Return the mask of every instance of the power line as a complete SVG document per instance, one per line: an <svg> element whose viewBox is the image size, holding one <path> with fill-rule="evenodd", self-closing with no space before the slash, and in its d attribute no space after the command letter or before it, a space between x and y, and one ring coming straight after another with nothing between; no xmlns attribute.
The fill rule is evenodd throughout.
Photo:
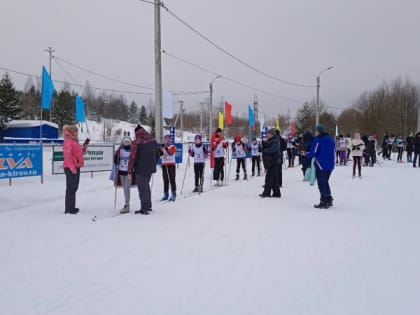
<svg viewBox="0 0 420 315"><path fill-rule="evenodd" d="M102 74L96 72L83 67L77 65L68 61L67 61L60 57L54 56L54 58L59 60L65 63L82 71L84 71L91 74L108 80L120 83L134 87L146 89L151 90L153 90L153 88L146 86L135 84L125 81L118 79Z"/></svg>
<svg viewBox="0 0 420 315"><path fill-rule="evenodd" d="M90 86L91 89L97 90L110 92L124 94L147 95L153 95L153 93L139 92L131 91L119 90ZM29 77L33 77L41 80L41 76L23 72L10 69L2 67L0 67L1 70L7 71L13 73L24 75ZM51 81L61 84L66 84L67 82L59 80L54 79ZM87 86L88 85L78 84L77 83L72 85L78 87L82 88L86 88Z"/></svg>
<svg viewBox="0 0 420 315"><path fill-rule="evenodd" d="M131 86L136 87L147 89L153 91L154 89L150 87L135 84L108 76L96 72L77 65L75 64L58 57L54 56L55 61L59 60L60 61L78 69L103 78L113 81ZM174 91L169 91L174 95L194 95L207 93L207 91L178 91L172 90ZM62 66L60 68L71 78L70 74L66 71L64 70ZM71 80L75 81L74 79Z"/></svg>
<svg viewBox="0 0 420 315"><path fill-rule="evenodd" d="M145 95L153 95L153 92L141 92L121 90L117 90L113 89L105 88L91 86L89 87L95 90L106 91L116 93L126 94ZM183 96L192 95L207 94L209 91L172 91L173 96ZM62 71L75 83L71 84L76 87L85 88L89 86L78 83L67 71L66 71L60 63L55 60L55 61ZM9 72L18 74L39 79L41 79L41 76L32 74L11 69L2 67L0 67L0 70L8 71ZM66 84L67 82L54 79L51 81L61 84Z"/></svg>
<svg viewBox="0 0 420 315"><path fill-rule="evenodd" d="M54 59L55 63L59 66L62 71L74 82L72 83L78 84L78 83L64 68L59 61L55 58Z"/></svg>
<svg viewBox="0 0 420 315"><path fill-rule="evenodd" d="M222 79L224 79L233 83L252 90L278 98L298 103L303 104L304 102L300 100L295 99L282 96L256 88L238 81L225 76L210 70L203 67L190 62L182 58L169 53L165 50L163 50L162 53L186 64L196 68L200 70L216 76L220 75Z"/></svg>
<svg viewBox="0 0 420 315"><path fill-rule="evenodd" d="M311 84L311 85L296 83L278 78L271 75L251 65L239 58L235 56L207 37L193 27L178 16L162 3L160 4L167 12L184 25L200 37L222 52L235 60L246 67L266 77L281 83L288 85L299 87L311 88L316 85ZM148 2L144 0L140 0L138 1Z"/></svg>

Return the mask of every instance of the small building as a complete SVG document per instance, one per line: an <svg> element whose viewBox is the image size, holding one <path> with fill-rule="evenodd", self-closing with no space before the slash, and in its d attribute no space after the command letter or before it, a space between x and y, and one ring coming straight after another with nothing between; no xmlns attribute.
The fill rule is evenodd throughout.
<svg viewBox="0 0 420 315"><path fill-rule="evenodd" d="M32 141L39 141L42 137L42 141L48 142L48 140L58 140L58 125L54 123L48 121L32 120L14 120L7 123L7 127L3 130L4 142L11 142Z"/></svg>

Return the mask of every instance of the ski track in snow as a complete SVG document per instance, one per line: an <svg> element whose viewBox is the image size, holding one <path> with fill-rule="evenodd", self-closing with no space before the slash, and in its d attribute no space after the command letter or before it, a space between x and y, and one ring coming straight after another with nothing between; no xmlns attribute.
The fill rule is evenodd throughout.
<svg viewBox="0 0 420 315"><path fill-rule="evenodd" d="M299 314L370 315L418 314L420 307L420 250L418 197L415 189L420 177L420 169L414 169L408 164L398 165L392 160L381 167L363 167L363 179L351 179L351 167L337 167L331 178L334 206L328 210L315 210L312 205L319 200L318 189L302 182L300 168L285 169L281 199L258 198L264 177L255 177L248 180L233 180L236 163L232 162L229 186L186 198L179 196L175 203L154 203L150 216L127 214L92 222L91 217L113 214L114 187L108 179L109 173L82 174L77 199L81 212L75 216L63 214L65 184L63 175L52 176L50 170L45 170L45 185L39 185L39 178L16 179L10 188L7 181L0 181L1 196L0 225L0 314ZM162 191L161 175L159 170L153 181L152 200L160 199ZM193 168L189 167L184 188L185 195L193 189ZM139 203L136 189L131 189L131 211L137 210ZM181 165L177 171L178 190L185 172ZM209 188L209 173L207 167L204 189ZM122 206L122 191L118 190L118 208Z"/></svg>

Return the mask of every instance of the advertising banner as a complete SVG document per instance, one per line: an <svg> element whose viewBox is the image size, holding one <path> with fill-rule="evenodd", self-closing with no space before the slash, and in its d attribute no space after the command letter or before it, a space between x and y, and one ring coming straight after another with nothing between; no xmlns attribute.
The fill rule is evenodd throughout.
<svg viewBox="0 0 420 315"><path fill-rule="evenodd" d="M12 178L34 176L42 176L42 146L38 145L0 145L0 179L7 178Z"/></svg>
<svg viewBox="0 0 420 315"><path fill-rule="evenodd" d="M84 157L84 166L81 170L81 172L93 172L112 171L114 149L112 145L90 145ZM64 174L63 164L64 158L62 146L53 146L52 170L52 174Z"/></svg>

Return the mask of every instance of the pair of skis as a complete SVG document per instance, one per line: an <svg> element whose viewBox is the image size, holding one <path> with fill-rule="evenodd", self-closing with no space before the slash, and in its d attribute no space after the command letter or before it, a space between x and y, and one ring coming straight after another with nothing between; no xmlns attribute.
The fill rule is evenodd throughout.
<svg viewBox="0 0 420 315"><path fill-rule="evenodd" d="M119 213L114 213L109 215L97 216L96 215L91 218L93 222L95 222L108 218L116 217L120 215L127 214L130 212L125 213L121 213L117 212Z"/></svg>

